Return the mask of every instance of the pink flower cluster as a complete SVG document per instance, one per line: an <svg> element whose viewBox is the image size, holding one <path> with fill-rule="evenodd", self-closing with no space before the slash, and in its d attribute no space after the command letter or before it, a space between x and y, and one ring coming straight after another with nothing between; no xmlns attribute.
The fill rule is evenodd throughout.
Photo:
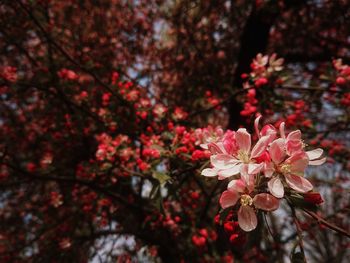
<svg viewBox="0 0 350 263"><path fill-rule="evenodd" d="M272 211L278 209L280 200L285 194L298 193L307 193L313 189L312 185L304 176L304 171L308 165L322 165L326 160L326 158L321 158L323 150L319 148L311 151L305 151L305 145L301 138L301 131L297 130L293 131L286 135L285 130L285 124L281 123L279 127L279 136L275 127L269 124L259 130L259 122L261 115L255 121L255 129L258 140L252 148L252 136L243 127L234 132L229 130L216 141L209 143L207 146L211 154L210 161L212 168L207 168L202 171L202 175L209 177L213 177L218 176L219 180L230 178L227 190L223 192L220 198L220 204L223 209L235 206L239 206L238 213L238 222L240 227L245 231L250 231L256 228L257 224L257 218L256 214L257 210Z"/></svg>

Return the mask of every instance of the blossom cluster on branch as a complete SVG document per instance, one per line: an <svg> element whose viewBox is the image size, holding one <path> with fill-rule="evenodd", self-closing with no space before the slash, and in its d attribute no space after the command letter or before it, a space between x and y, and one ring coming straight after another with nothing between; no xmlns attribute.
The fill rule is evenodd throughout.
<svg viewBox="0 0 350 263"><path fill-rule="evenodd" d="M313 190L313 186L304 176L304 172L308 165L321 165L326 161L326 157L322 157L323 150L319 148L313 150L305 151L306 145L303 141L301 131L297 130L291 132L287 135L285 131L285 124L281 123L279 127L279 134L275 127L269 124L259 130L259 121L262 116L258 116L255 121L256 143L252 146L252 136L245 128L241 128L236 131L227 130L219 139L204 146L211 152L210 161L212 168L207 168L202 171L202 175L209 177L213 177L217 176L219 180L230 179L226 190L221 194L220 201L220 205L224 209L234 206L239 207L237 213L239 226L245 231L253 231L257 226L258 222L256 212L260 210L267 211L273 211L279 208L280 199L291 196L294 194L303 194L308 193Z"/></svg>

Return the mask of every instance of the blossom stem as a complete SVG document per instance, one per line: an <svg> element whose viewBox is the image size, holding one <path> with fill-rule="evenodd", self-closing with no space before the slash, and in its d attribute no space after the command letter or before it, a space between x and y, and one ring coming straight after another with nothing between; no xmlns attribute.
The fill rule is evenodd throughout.
<svg viewBox="0 0 350 263"><path fill-rule="evenodd" d="M302 253L303 257L303 261L306 263L307 263L305 255L303 240L302 235L302 230L299 222L297 218L295 208L289 202L289 205L291 209L294 223L296 227L298 236L300 251Z"/></svg>

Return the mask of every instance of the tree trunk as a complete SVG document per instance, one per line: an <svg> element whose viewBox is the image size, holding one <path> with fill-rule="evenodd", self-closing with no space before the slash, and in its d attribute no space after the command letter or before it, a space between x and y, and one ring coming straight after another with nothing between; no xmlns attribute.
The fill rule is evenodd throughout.
<svg viewBox="0 0 350 263"><path fill-rule="evenodd" d="M254 6L248 19L244 30L241 37L239 54L237 67L235 73L233 86L236 90L242 88L242 81L241 77L242 73L249 73L252 60L256 55L258 53L265 53L268 43L270 29L274 22L278 13L270 10L276 10L272 6L257 10L255 6ZM232 98L229 107L229 122L228 129L237 129L244 121L240 113L243 108L241 103L236 98Z"/></svg>

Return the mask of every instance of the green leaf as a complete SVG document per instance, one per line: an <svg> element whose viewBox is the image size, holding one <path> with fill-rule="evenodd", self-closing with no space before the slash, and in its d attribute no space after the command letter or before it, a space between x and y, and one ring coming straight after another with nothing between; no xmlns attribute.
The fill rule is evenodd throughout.
<svg viewBox="0 0 350 263"><path fill-rule="evenodd" d="M163 185L171 179L171 177L164 173L160 172L153 172L152 177L157 180L159 181L160 185Z"/></svg>
<svg viewBox="0 0 350 263"><path fill-rule="evenodd" d="M153 149L155 149L160 151L164 151L164 148L162 146L155 144L153 144L153 146L152 144L150 148Z"/></svg>
<svg viewBox="0 0 350 263"><path fill-rule="evenodd" d="M151 191L149 196L150 198L151 199L156 199L158 194L160 193L160 185L158 184L154 186L153 187Z"/></svg>
<svg viewBox="0 0 350 263"><path fill-rule="evenodd" d="M163 199L160 194L159 196L155 201L155 205L158 210L164 215L165 215L165 210L163 204Z"/></svg>
<svg viewBox="0 0 350 263"><path fill-rule="evenodd" d="M164 215L165 215L165 212L163 204L163 199L161 195L161 192L160 185L158 184L154 186L150 194L150 198L154 201L153 205Z"/></svg>

